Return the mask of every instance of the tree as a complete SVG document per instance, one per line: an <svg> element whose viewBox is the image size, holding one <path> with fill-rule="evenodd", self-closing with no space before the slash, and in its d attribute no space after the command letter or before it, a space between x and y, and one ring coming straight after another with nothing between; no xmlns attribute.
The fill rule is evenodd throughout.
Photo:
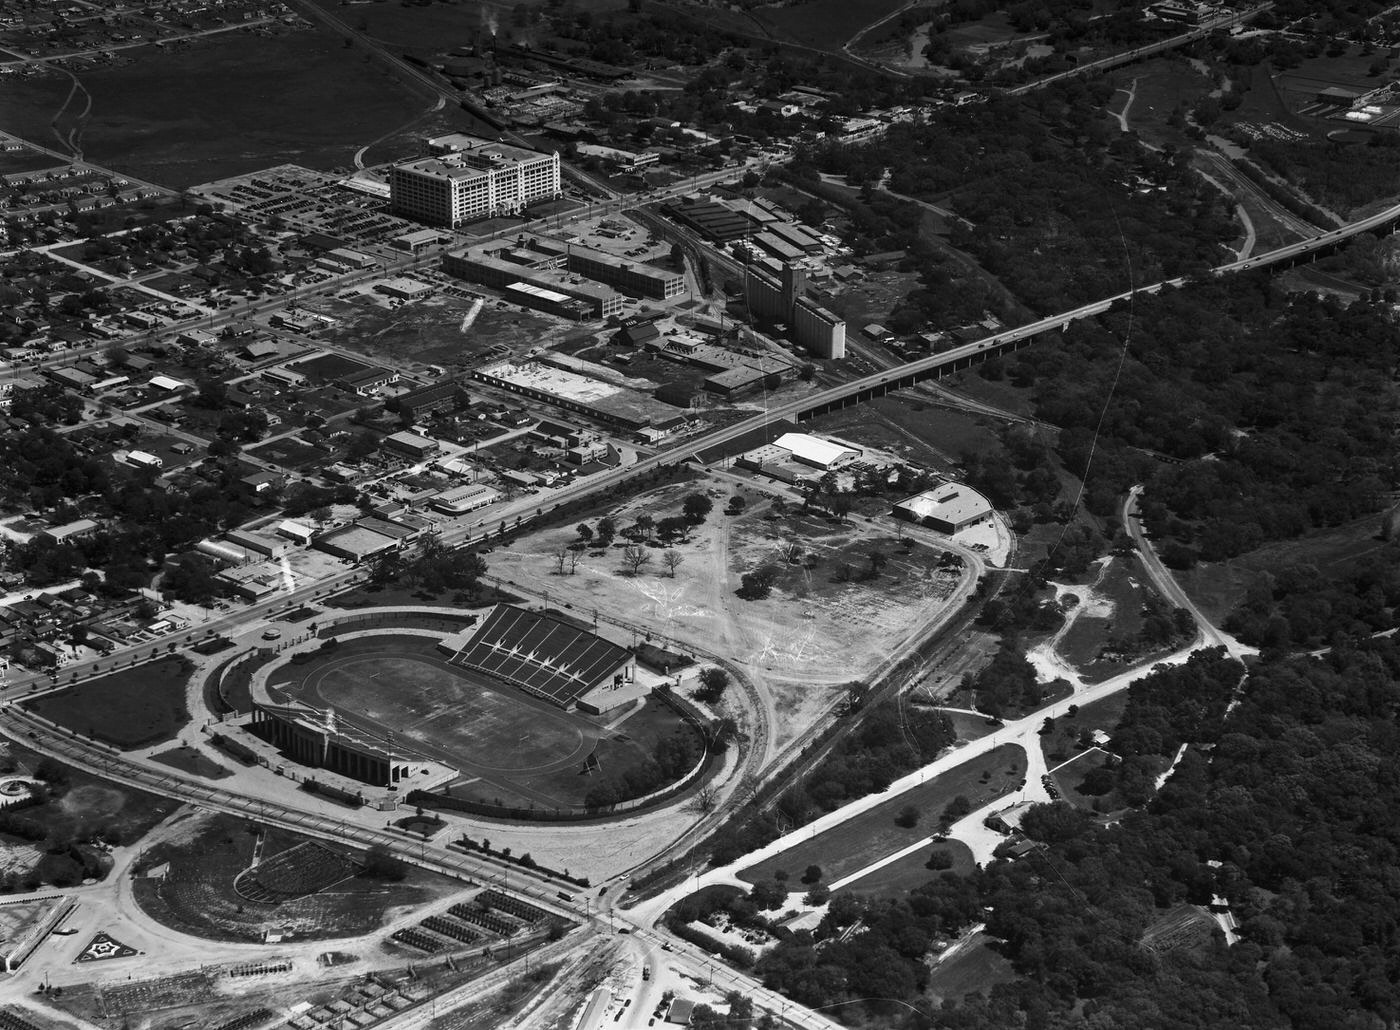
<svg viewBox="0 0 1400 1030"><path fill-rule="evenodd" d="M807 867L802 878L802 882L809 884L815 883L822 879L823 871L820 866L813 864Z"/></svg>
<svg viewBox="0 0 1400 1030"><path fill-rule="evenodd" d="M926 868L937 871L947 870L953 867L953 860L952 856L947 849L939 848L932 851L926 864Z"/></svg>
<svg viewBox="0 0 1400 1030"><path fill-rule="evenodd" d="M652 560L652 553L642 545L636 544L630 544L623 550L623 561L632 576L638 575L641 568Z"/></svg>
<svg viewBox="0 0 1400 1030"><path fill-rule="evenodd" d="M717 666L711 666L702 670L699 675L700 688L694 693L697 699L707 704L715 704L721 700L730 682L730 674L724 669Z"/></svg>
<svg viewBox="0 0 1400 1030"><path fill-rule="evenodd" d="M779 908L786 903L788 892L782 884L776 881L762 881L754 885L749 896L756 907L761 910L771 910Z"/></svg>
<svg viewBox="0 0 1400 1030"><path fill-rule="evenodd" d="M594 535L593 529L584 522L577 527L577 532L580 540L586 544L592 540Z"/></svg>
<svg viewBox="0 0 1400 1030"><path fill-rule="evenodd" d="M563 575L570 556L572 553L567 547L561 547L552 553L552 556L556 562L556 571L558 575Z"/></svg>
<svg viewBox="0 0 1400 1030"><path fill-rule="evenodd" d="M642 541L650 540L655 523L654 517L648 513L644 512L637 515L634 525L634 528L639 535Z"/></svg>
<svg viewBox="0 0 1400 1030"><path fill-rule="evenodd" d="M756 570L744 574L741 578L741 585L736 595L746 600L759 600L766 599L771 593L772 587L777 578L777 569L770 565L765 565Z"/></svg>
<svg viewBox="0 0 1400 1030"><path fill-rule="evenodd" d="M847 517L853 508L853 501L849 493L841 492L830 496L829 507L833 515L837 517L840 522L844 523Z"/></svg>
<svg viewBox="0 0 1400 1030"><path fill-rule="evenodd" d="M693 525L699 525L703 523L713 508L713 501L707 496L700 493L692 493L686 497L683 503L683 514L686 521Z"/></svg>
<svg viewBox="0 0 1400 1030"><path fill-rule="evenodd" d="M213 565L200 554L190 553L181 557L174 567L167 571L161 582L162 592L166 597L207 607L220 592L220 586L216 579Z"/></svg>
<svg viewBox="0 0 1400 1030"><path fill-rule="evenodd" d="M367 850L364 860L364 874L372 878L393 882L401 882L407 876L407 866L389 852L388 848L382 845L376 845Z"/></svg>
<svg viewBox="0 0 1400 1030"><path fill-rule="evenodd" d="M911 804L902 807L895 818L895 824L903 828L912 828L917 825L921 817L921 813L917 807Z"/></svg>
<svg viewBox="0 0 1400 1030"><path fill-rule="evenodd" d="M684 556L673 549L668 549L663 553L662 562L668 571L671 578L675 578L675 571L684 561Z"/></svg>
<svg viewBox="0 0 1400 1030"><path fill-rule="evenodd" d="M599 547L606 548L610 546L616 534L616 522L610 517L605 517L598 522L596 529L597 542Z"/></svg>

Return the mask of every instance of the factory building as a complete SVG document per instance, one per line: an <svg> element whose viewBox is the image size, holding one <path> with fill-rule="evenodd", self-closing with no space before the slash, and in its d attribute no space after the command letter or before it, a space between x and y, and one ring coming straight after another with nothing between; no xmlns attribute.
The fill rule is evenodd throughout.
<svg viewBox="0 0 1400 1030"><path fill-rule="evenodd" d="M818 357L833 359L845 358L845 320L805 296L805 271L790 264L784 264L780 280L752 266L746 266L744 284L746 301L753 316L760 321L790 325L794 340Z"/></svg>

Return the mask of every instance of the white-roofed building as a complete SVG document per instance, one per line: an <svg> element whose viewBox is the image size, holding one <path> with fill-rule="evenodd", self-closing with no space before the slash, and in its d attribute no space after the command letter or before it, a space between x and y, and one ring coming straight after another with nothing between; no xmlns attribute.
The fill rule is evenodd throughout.
<svg viewBox="0 0 1400 1030"><path fill-rule="evenodd" d="M314 532L310 526L293 520L283 520L278 523L275 528L276 533L304 545L309 544L314 536Z"/></svg>
<svg viewBox="0 0 1400 1030"><path fill-rule="evenodd" d="M492 503L498 499L500 492L489 486L478 484L468 484L444 491L431 499L428 504L436 510L451 515L460 515Z"/></svg>
<svg viewBox="0 0 1400 1030"><path fill-rule="evenodd" d="M893 515L925 525L945 533L951 534L989 520L993 517L994 509L987 499L963 483L947 482L901 501L894 506Z"/></svg>
<svg viewBox="0 0 1400 1030"><path fill-rule="evenodd" d="M164 391L171 392L187 388L188 384L178 379L164 375L157 375L150 378L149 385Z"/></svg>
<svg viewBox="0 0 1400 1030"><path fill-rule="evenodd" d="M857 449L804 433L786 433L774 441L774 446L788 450L796 461L825 470L829 470L856 460L862 453Z"/></svg>

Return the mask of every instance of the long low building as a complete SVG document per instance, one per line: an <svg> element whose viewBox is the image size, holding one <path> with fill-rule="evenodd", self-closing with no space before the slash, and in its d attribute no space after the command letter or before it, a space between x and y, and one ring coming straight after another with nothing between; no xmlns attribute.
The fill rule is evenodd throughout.
<svg viewBox="0 0 1400 1030"><path fill-rule="evenodd" d="M578 281L558 271L562 259L556 256L527 252L523 254L514 248L504 247L491 251L474 254L467 251L458 251L444 256L442 269L452 276L505 291L518 303L568 317L607 318L621 313L624 298L614 291L591 282Z"/></svg>
<svg viewBox="0 0 1400 1030"><path fill-rule="evenodd" d="M429 504L434 510L450 515L464 514L495 502L499 497L499 492L493 488L482 484L468 484L444 491L429 500Z"/></svg>
<svg viewBox="0 0 1400 1030"><path fill-rule="evenodd" d="M633 430L675 428L686 420L676 409L641 392L541 362L529 361L521 364L505 361L472 371L472 375L480 381L569 410L585 414L599 421Z"/></svg>

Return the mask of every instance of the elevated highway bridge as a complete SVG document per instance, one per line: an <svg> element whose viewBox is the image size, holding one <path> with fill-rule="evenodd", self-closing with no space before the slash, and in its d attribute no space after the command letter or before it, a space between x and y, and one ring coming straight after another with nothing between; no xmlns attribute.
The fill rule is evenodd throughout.
<svg viewBox="0 0 1400 1030"><path fill-rule="evenodd" d="M964 369L987 358L1019 349L1041 334L1102 313L1137 294L1155 294L1165 287L1177 287L1186 283L1189 277L1182 276L1129 290L926 357L846 383L809 396L770 407L765 414L732 427L735 437L775 418L805 419L854 405ZM1396 231L1396 223L1400 221L1400 203L1347 225L1277 249L1215 267L1210 273L1218 277L1272 266L1287 266L1328 252L1361 234L1377 231ZM708 448L723 442L711 434L696 443Z"/></svg>

